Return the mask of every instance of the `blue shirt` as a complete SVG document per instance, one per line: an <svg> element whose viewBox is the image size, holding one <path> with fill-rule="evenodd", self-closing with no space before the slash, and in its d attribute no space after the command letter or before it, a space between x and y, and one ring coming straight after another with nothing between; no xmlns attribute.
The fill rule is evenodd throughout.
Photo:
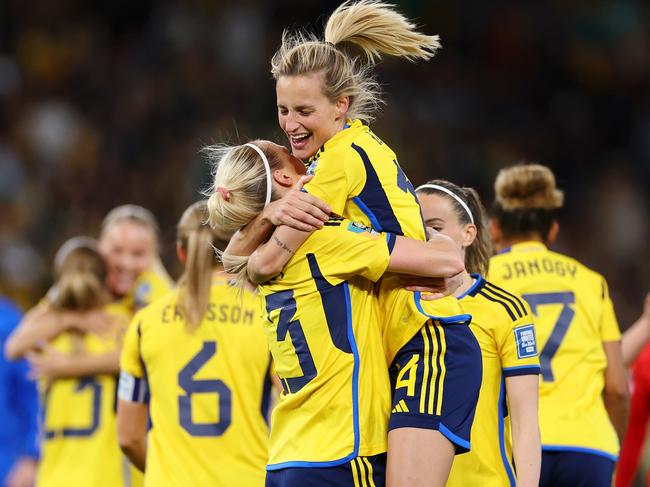
<svg viewBox="0 0 650 487"><path fill-rule="evenodd" d="M25 360L10 362L3 356L2 350L8 337L20 321L21 313L18 307L12 302L0 296L0 354L0 485L4 485L5 479L15 462L20 458L25 456L38 458L38 399L36 386L34 382L28 379L28 366Z"/></svg>

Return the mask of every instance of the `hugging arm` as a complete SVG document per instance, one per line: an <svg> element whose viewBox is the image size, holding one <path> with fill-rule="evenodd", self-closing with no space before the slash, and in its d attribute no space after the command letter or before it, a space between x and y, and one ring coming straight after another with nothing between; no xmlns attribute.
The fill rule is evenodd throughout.
<svg viewBox="0 0 650 487"><path fill-rule="evenodd" d="M387 270L391 272L427 277L451 277L464 270L464 265L459 248L452 240L441 234L426 242L399 236L387 236L394 239ZM287 227L279 227L274 232L268 242L258 248L251 256L248 262L248 275L253 282L261 283L279 274L290 259L312 232L300 232ZM354 241L350 241L350 245L354 245Z"/></svg>

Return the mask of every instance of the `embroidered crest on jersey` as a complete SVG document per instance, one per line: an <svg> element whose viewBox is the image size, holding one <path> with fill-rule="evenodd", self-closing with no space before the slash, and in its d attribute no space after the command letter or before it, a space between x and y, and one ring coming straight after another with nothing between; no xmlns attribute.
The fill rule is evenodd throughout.
<svg viewBox="0 0 650 487"><path fill-rule="evenodd" d="M144 282L136 289L134 297L134 303L137 308L142 307L147 304L148 298L147 300L149 294L151 290L151 284L148 282Z"/></svg>
<svg viewBox="0 0 650 487"><path fill-rule="evenodd" d="M517 345L517 354L519 359L533 357L537 355L536 339L535 334L534 327L533 324L522 326L514 328L515 337Z"/></svg>
<svg viewBox="0 0 650 487"><path fill-rule="evenodd" d="M307 173L305 173L309 176L313 176L315 172L318 163L318 159L316 157L309 165L307 169Z"/></svg>
<svg viewBox="0 0 650 487"><path fill-rule="evenodd" d="M354 222L350 222L348 226L348 230L354 233L362 233L367 232L374 236L378 236L381 234L370 227L368 227L360 223Z"/></svg>

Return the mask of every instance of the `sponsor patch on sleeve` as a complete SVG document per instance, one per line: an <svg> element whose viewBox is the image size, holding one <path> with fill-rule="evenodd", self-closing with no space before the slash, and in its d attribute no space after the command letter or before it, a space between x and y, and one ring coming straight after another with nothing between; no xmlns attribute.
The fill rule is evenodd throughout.
<svg viewBox="0 0 650 487"><path fill-rule="evenodd" d="M514 329L515 338L517 346L517 354L520 359L533 357L537 355L536 337L535 336L534 326L531 324L529 325L521 326Z"/></svg>

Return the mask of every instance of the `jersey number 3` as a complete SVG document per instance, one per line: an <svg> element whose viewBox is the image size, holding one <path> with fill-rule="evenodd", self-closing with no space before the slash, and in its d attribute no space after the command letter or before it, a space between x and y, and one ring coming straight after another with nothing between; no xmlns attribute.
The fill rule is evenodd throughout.
<svg viewBox="0 0 650 487"><path fill-rule="evenodd" d="M562 304L562 308L556 323L539 357L542 377L545 382L554 382L554 377L551 365L551 361L557 352L564 338L575 315L575 310L568 305L575 304L575 296L573 292L555 292L553 293L545 293L525 294L522 296L529 304L534 314L538 315L538 306L552 304Z"/></svg>
<svg viewBox="0 0 650 487"><path fill-rule="evenodd" d="M190 435L197 437L208 437L221 436L231 424L231 390L220 379L196 379L195 375L216 353L216 341L205 341L201 349L178 374L178 384L185 391L184 395L179 396L178 400L180 424ZM192 394L216 394L217 400L218 421L211 423L197 423L192 420Z"/></svg>

